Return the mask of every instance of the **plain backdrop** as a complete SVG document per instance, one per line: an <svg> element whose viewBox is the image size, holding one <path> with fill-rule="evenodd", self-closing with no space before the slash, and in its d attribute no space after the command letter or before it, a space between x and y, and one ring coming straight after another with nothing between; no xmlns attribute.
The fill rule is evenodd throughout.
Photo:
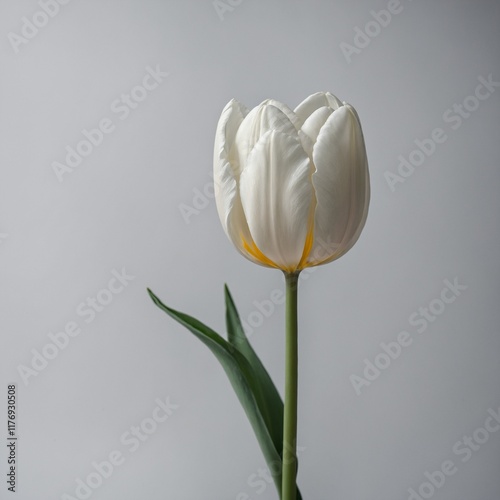
<svg viewBox="0 0 500 500"><path fill-rule="evenodd" d="M342 259L303 275L299 292L300 336L299 483L305 500L407 500L412 489L422 498L492 500L500 498L500 432L491 414L499 413L499 308L500 4L497 0L386 1L140 0L2 1L0 7L0 372L1 498L37 500L77 498L135 500L276 500L274 486L266 482L265 462L244 413L220 365L204 345L153 305L145 290L150 286L168 305L195 316L224 335L223 283L229 284L254 346L279 388L283 390L284 306L274 299L284 287L282 273L254 265L240 256L225 237L216 212L211 177L214 132L222 107L234 96L251 108L270 96L294 107L311 93L328 90L357 108L364 130L370 167L372 197L367 224L356 246ZM7 492L7 384L17 384L17 493ZM66 164L68 152L78 147L83 156L74 168ZM111 455L122 458L112 471L103 464ZM408 345L400 350L392 344L403 331ZM164 420L158 399L170 408ZM124 285L111 278L121 274Z"/></svg>

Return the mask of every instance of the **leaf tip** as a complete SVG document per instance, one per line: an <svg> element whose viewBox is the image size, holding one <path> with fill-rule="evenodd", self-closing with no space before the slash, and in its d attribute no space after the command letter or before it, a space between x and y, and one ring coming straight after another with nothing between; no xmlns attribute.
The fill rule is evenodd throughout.
<svg viewBox="0 0 500 500"><path fill-rule="evenodd" d="M160 304L160 302L158 298L150 288L147 288L147 291L150 297L155 304L158 305Z"/></svg>

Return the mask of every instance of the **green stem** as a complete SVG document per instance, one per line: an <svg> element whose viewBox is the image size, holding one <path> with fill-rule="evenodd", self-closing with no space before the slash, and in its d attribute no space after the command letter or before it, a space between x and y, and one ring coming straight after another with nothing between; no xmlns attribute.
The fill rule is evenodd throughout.
<svg viewBox="0 0 500 500"><path fill-rule="evenodd" d="M298 272L294 273L285 273L286 285L286 336L285 359L285 389L284 412L283 453L282 488L282 500L296 500L296 490L297 460L296 453L298 374L298 336L297 313Z"/></svg>

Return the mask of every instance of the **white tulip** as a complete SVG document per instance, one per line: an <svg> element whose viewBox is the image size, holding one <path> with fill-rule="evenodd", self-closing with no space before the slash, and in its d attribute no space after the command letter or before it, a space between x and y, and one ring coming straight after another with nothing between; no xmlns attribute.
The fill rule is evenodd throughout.
<svg viewBox="0 0 500 500"><path fill-rule="evenodd" d="M250 111L234 98L223 109L217 128L214 151L214 179L217 208L225 232L239 252L255 263L293 273L308 267L328 263L345 254L356 242L366 221L370 195L368 165L362 129L355 109L330 93L320 93L309 96L293 111L279 101L268 99Z"/></svg>

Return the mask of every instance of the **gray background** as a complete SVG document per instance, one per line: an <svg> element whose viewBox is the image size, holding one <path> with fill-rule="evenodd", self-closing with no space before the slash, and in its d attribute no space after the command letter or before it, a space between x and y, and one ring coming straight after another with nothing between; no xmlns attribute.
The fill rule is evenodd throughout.
<svg viewBox="0 0 500 500"><path fill-rule="evenodd" d="M270 96L294 106L313 91L328 90L357 107L364 128L371 172L372 198L367 224L357 245L343 259L303 276L300 292L300 456L299 481L305 500L406 500L444 460L452 460L458 471L430 496L440 500L497 500L500 496L500 432L492 432L467 463L452 450L456 443L485 425L489 409L499 411L499 353L499 135L500 87L454 129L442 116L473 93L481 76L500 82L499 1L401 1L402 10L348 61L340 44L354 44L355 28L363 29L375 12L387 8L387 1L232 1L220 15L211 1L72 0L15 52L8 33L21 34L24 15L29 21L42 9L36 1L1 2L0 157L0 268L1 436L6 435L6 385L18 384L18 500L75 498L76 478L84 479L116 449L126 460L92 494L91 499L275 500L274 486L254 478L265 463L247 420L220 366L210 352L186 330L155 308L145 293L148 285L170 306L189 313L224 333L223 283L228 282L244 320L253 325L251 339L280 389L283 385L283 305L276 304L266 318L256 307L284 286L281 273L254 265L237 254L222 232L211 193L212 148L216 122L225 103L234 96L251 108ZM94 128L107 116L116 127L75 169L58 180L52 166L83 138L81 130ZM350 376L363 376L364 363L383 352L380 343L393 341L406 330L414 341L371 383L356 394ZM397 171L399 154L406 158L438 126L448 138L392 192L383 174ZM30 368L34 349L40 352L69 320L77 322L82 332L24 384L19 372L20 364ZM77 311L79 304L106 287L114 269L136 277L89 324ZM158 397L179 406L134 453L120 441L122 435L151 416ZM148 66L170 73L123 121L110 105L141 82ZM419 335L407 318L440 296L445 279L468 287ZM2 437L1 472L6 473L6 438ZM199 207L186 221L180 208ZM2 479L0 497L13 499Z"/></svg>

